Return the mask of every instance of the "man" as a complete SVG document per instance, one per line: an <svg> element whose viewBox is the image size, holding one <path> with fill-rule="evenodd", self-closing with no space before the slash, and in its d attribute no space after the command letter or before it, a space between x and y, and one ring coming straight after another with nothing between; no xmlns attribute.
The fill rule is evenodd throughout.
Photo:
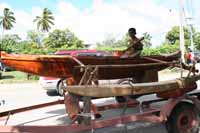
<svg viewBox="0 0 200 133"><path fill-rule="evenodd" d="M124 55L123 53L122 57L136 57L140 56L141 53L143 49L143 44L140 42L145 38L138 39L136 36L136 30L135 28L131 28L128 30L129 38L130 36L129 45L127 49L126 48Z"/></svg>
<svg viewBox="0 0 200 133"><path fill-rule="evenodd" d="M191 52L193 52L189 49L188 48L186 56L187 62L187 64L190 64L191 62L192 56Z"/></svg>

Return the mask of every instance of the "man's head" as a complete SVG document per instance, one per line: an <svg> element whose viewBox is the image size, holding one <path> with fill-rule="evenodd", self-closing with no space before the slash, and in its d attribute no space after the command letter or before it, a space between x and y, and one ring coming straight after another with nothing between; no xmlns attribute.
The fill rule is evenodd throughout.
<svg viewBox="0 0 200 133"><path fill-rule="evenodd" d="M130 37L131 35L131 37L136 35L136 29L134 28L129 28L128 33Z"/></svg>

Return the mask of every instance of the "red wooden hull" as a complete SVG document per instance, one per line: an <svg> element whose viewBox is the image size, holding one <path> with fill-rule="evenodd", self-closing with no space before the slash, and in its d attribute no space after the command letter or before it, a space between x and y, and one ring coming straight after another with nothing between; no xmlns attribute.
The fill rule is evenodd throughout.
<svg viewBox="0 0 200 133"><path fill-rule="evenodd" d="M103 79L113 78L117 78L130 77L136 74L137 75L147 70L156 70L158 71L164 69L169 66L170 65L168 65L164 63L160 63L144 58L146 57L132 58L122 58L114 56L108 57L76 57L76 59L73 57L65 55L66 56L46 55L25 55L11 54L7 54L2 52L1 54L2 60L2 62L6 65L11 67L19 71L20 71L36 75L44 76L57 77L64 78L73 76L75 71L75 67L80 66L79 61L85 65L112 65L109 67L101 68L99 71L99 77ZM151 58L165 62L169 62L176 61L179 59L179 53L169 56L151 56ZM132 65L134 66L135 63L136 67L124 67L126 65ZM111 67L115 65L119 65L119 67ZM153 65L148 65L148 64L152 64Z"/></svg>

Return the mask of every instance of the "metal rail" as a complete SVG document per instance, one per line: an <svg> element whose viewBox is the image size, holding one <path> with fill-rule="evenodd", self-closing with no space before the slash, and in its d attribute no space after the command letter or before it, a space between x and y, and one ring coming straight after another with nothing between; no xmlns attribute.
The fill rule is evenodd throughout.
<svg viewBox="0 0 200 133"><path fill-rule="evenodd" d="M13 115L14 114L23 112L32 110L41 108L55 105L60 104L64 104L64 100L59 100L51 102L35 105L31 106L29 106L25 107L11 110L3 112L0 112L0 117L3 117L9 115Z"/></svg>
<svg viewBox="0 0 200 133"><path fill-rule="evenodd" d="M58 125L32 126L27 126L29 125L21 126L0 126L0 132L10 132L17 133L22 132L41 133L58 133L75 132L94 129L99 129L113 126L119 124L125 124L130 122L139 121L147 121L155 123L159 123L163 121L165 117L159 112L166 108L170 108L165 106L171 104L170 102L168 103L163 105L161 109L153 109L148 107L146 108L150 108L148 110L142 113L138 113L133 115L126 115L118 117L95 121L97 120L92 120L90 125L71 124L69 125ZM190 100L189 98L198 100L194 97L189 97L191 96L195 96L199 97L200 96L200 92L195 92L187 95L189 95L181 98L175 99L174 100L171 107L172 107L182 99L187 98ZM111 109L119 108L124 105L122 104L109 104L111 105L99 106L98 109L102 111L104 110ZM150 100L142 102L142 104L147 105L153 103L164 101L169 99L152 99L154 100ZM135 107L136 105L132 103L128 103L128 107ZM62 99L61 101L53 102L51 103L62 103ZM17 111L14 113L19 113L23 111L21 111ZM24 110L24 111L28 111L29 110Z"/></svg>

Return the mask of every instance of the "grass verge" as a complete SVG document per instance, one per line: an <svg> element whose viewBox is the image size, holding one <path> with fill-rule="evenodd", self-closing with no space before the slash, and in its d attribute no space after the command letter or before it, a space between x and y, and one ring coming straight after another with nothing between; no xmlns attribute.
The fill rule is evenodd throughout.
<svg viewBox="0 0 200 133"><path fill-rule="evenodd" d="M29 80L27 78L27 74L22 72L16 71L10 71L6 72L1 72L2 74L2 78L0 80L0 84L7 83L20 83L24 82L22 83L27 82L37 82L38 80L38 76L31 76Z"/></svg>

